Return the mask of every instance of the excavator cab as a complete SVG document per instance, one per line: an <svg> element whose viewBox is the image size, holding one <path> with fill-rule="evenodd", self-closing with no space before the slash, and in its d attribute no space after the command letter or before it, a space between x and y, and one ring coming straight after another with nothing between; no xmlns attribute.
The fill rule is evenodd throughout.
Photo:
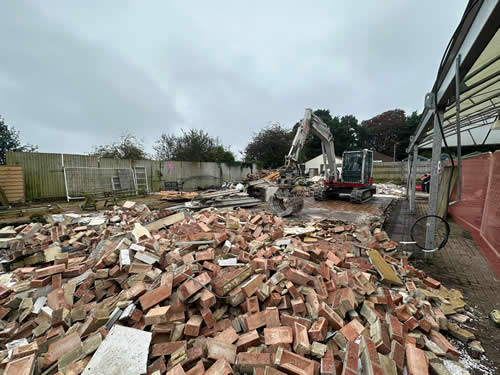
<svg viewBox="0 0 500 375"><path fill-rule="evenodd" d="M365 149L360 151L346 151L343 153L342 168L342 183L347 184L358 184L367 185L371 183L373 160L373 152L369 150Z"/></svg>

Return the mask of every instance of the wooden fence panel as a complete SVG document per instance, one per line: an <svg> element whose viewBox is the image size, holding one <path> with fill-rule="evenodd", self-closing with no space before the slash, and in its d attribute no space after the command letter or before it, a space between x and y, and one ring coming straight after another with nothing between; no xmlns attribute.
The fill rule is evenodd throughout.
<svg viewBox="0 0 500 375"><path fill-rule="evenodd" d="M24 183L27 200L50 198L66 198L66 193L63 169L63 162L65 167L78 168L132 168L136 166L145 166L149 185L151 191L162 191L165 181L175 181L184 182L183 189L195 189L199 187L219 186L225 181L235 182L245 178L247 174L254 173L258 169L255 165L251 167L231 166L223 164L207 162L196 162L110 159L106 158L99 159L95 156L63 154L10 152L7 155L7 164L22 166L24 170Z"/></svg>
<svg viewBox="0 0 500 375"><path fill-rule="evenodd" d="M24 185L24 181L23 170L21 166L6 166L2 165L0 168L0 185L9 203L13 203L24 202L25 196Z"/></svg>
<svg viewBox="0 0 500 375"><path fill-rule="evenodd" d="M66 196L65 191L64 178L63 174L61 154L44 153L7 152L7 165L19 165L23 167L24 172L26 200L50 198L58 198Z"/></svg>

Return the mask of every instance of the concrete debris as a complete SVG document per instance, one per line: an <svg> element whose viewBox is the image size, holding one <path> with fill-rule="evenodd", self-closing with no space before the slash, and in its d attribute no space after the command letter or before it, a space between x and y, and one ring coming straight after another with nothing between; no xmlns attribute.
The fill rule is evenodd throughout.
<svg viewBox="0 0 500 375"><path fill-rule="evenodd" d="M388 195L399 197L407 196L406 195L406 188L403 186L398 185L390 183L386 183L382 184L373 184L375 185L377 190L376 191L377 194Z"/></svg>
<svg viewBox="0 0 500 375"><path fill-rule="evenodd" d="M130 375L145 374L147 371L147 364L149 347L151 342L152 333L132 328L116 325L113 326L103 342L97 349L83 371L83 375L106 375L116 373L123 375Z"/></svg>
<svg viewBox="0 0 500 375"><path fill-rule="evenodd" d="M446 337L450 334L465 342L475 339L472 334L459 326L465 305L460 291L447 288L409 264L407 257L388 256L388 249L397 249L397 244L376 224L364 227L329 219L290 223L265 211L208 208L196 213L189 212L175 214L169 210L151 211L143 205L128 201L124 206L93 215L68 213L50 218L49 224L27 224L2 229L0 235L7 247L0 249L4 267L12 270L10 283L0 287L0 363L4 374L143 374L200 375L243 373L265 375L325 375L367 373L408 374L446 373L445 359L459 362L460 353ZM224 197L240 197L237 191L220 191L201 195L203 204L210 204ZM482 353L480 342L472 341L468 345L474 353Z"/></svg>

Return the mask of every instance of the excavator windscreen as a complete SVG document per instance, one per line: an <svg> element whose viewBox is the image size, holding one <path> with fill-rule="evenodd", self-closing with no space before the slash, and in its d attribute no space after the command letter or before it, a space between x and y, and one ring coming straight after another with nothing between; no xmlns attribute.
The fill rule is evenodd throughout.
<svg viewBox="0 0 500 375"><path fill-rule="evenodd" d="M342 179L344 183L362 183L362 173L363 155L363 151L354 151L350 152L344 152L343 156L342 167Z"/></svg>

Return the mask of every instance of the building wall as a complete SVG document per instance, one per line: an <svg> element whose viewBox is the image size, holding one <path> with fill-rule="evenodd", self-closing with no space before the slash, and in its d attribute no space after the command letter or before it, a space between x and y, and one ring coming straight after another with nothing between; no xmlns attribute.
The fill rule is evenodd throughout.
<svg viewBox="0 0 500 375"><path fill-rule="evenodd" d="M221 163L203 162L167 161L146 160L100 159L94 156L66 154L40 153L7 152L7 165L14 166L21 166L24 171L24 181L26 200L58 198L66 198L66 193L63 167L119 168L133 168L137 166L145 166L150 191L162 191L165 181L184 181L183 188L187 190L199 187L218 186L225 182L237 182L245 178L249 174L257 172L257 165L246 166L234 165L228 165Z"/></svg>

